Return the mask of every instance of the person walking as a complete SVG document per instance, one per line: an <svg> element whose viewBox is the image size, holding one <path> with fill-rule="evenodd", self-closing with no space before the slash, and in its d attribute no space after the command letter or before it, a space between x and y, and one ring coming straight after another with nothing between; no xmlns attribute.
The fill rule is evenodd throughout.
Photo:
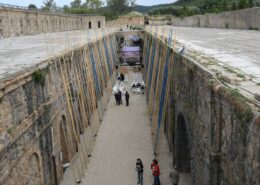
<svg viewBox="0 0 260 185"><path fill-rule="evenodd" d="M125 78L123 73L121 73L120 76L120 80L123 81L124 81Z"/></svg>
<svg viewBox="0 0 260 185"><path fill-rule="evenodd" d="M141 160L141 159L138 158L136 164L136 168L138 177L138 181L137 184L139 184L143 185L143 164Z"/></svg>
<svg viewBox="0 0 260 185"><path fill-rule="evenodd" d="M129 98L130 96L128 92L126 90L125 96L126 106L129 106Z"/></svg>
<svg viewBox="0 0 260 185"><path fill-rule="evenodd" d="M119 98L120 98L119 95L120 97L119 92L116 92L115 95L116 105L120 105L120 101Z"/></svg>
<svg viewBox="0 0 260 185"><path fill-rule="evenodd" d="M178 185L178 184L180 177L178 172L175 168L175 166L172 172L170 172L170 176L171 180L173 183L173 185Z"/></svg>
<svg viewBox="0 0 260 185"><path fill-rule="evenodd" d="M118 104L118 93L117 92L113 95L115 96L116 104L117 106Z"/></svg>
<svg viewBox="0 0 260 185"><path fill-rule="evenodd" d="M118 91L118 97L119 105L123 104L122 103L122 92L120 91Z"/></svg>
<svg viewBox="0 0 260 185"><path fill-rule="evenodd" d="M152 165L151 163L152 173L153 177L154 175L154 180L153 185L161 185L159 177L160 173L160 169L158 163L159 162L155 159L154 158Z"/></svg>

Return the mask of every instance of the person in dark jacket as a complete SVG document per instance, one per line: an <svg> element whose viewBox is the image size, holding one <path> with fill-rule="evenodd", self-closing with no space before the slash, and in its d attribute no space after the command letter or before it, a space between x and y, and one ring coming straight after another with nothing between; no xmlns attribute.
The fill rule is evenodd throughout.
<svg viewBox="0 0 260 185"><path fill-rule="evenodd" d="M118 91L118 97L119 105L122 104L122 92L120 91Z"/></svg>
<svg viewBox="0 0 260 185"><path fill-rule="evenodd" d="M129 98L130 96L128 92L126 90L125 96L126 106L129 106Z"/></svg>
<svg viewBox="0 0 260 185"><path fill-rule="evenodd" d="M136 164L136 168L138 176L138 180L137 184L139 184L143 185L143 164L141 160L141 159L138 158Z"/></svg>
<svg viewBox="0 0 260 185"><path fill-rule="evenodd" d="M119 95L120 94L116 93L115 94L116 105L119 105Z"/></svg>
<svg viewBox="0 0 260 185"><path fill-rule="evenodd" d="M120 80L123 81L124 81L125 78L123 73L121 73L120 76Z"/></svg>

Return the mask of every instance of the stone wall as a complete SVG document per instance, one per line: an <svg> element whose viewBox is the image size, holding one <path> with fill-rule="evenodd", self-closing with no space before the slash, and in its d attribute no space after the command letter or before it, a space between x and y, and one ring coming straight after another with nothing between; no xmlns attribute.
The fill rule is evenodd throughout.
<svg viewBox="0 0 260 185"><path fill-rule="evenodd" d="M79 179L82 173L77 173L82 169L86 169L88 160L91 155L93 147L100 123L112 90L112 85L116 79L116 74L114 71L117 60L117 49L116 45L115 34L110 34L102 39L65 53L60 56L44 61L39 65L25 72L14 75L1 81L0 98L0 184L11 185L25 185L29 184L34 185L58 185L64 175L63 166L76 160L80 161L79 165L75 167L76 175L75 179Z"/></svg>
<svg viewBox="0 0 260 185"><path fill-rule="evenodd" d="M170 21L156 21L150 20L149 23L149 25L158 26L166 25L170 24Z"/></svg>
<svg viewBox="0 0 260 185"><path fill-rule="evenodd" d="M140 26L144 25L144 17L142 16L122 16L115 20L111 21L107 21L106 24L107 27L126 27L127 25L132 26Z"/></svg>
<svg viewBox="0 0 260 185"><path fill-rule="evenodd" d="M152 128L155 147L155 152L159 154L160 134L165 133L169 142L170 148L173 153L173 163L180 172L186 172L191 174L193 185L218 185L222 184L229 185L260 185L260 125L259 107L240 94L238 90L226 86L213 76L203 67L186 55L180 55L174 51L165 44L165 40L160 38L156 39L150 34L146 34L144 41L144 63L145 68L144 72L146 83L148 105ZM163 85L166 79L166 85ZM165 100L161 97L165 96Z"/></svg>
<svg viewBox="0 0 260 185"><path fill-rule="evenodd" d="M212 13L211 14L199 15L192 16L188 17L180 18L174 17L176 18L172 18L172 25L177 26L198 27L220 28L244 29L260 29L260 8L250 8L252 9L248 9L233 11L229 11L216 14Z"/></svg>
<svg viewBox="0 0 260 185"><path fill-rule="evenodd" d="M54 14L35 11L17 9L13 9L2 7L0 7L0 37L8 37L24 35L29 35L42 33L55 32L74 30L86 29L93 28L105 28L105 18L102 16L77 16L61 14Z"/></svg>
<svg viewBox="0 0 260 185"><path fill-rule="evenodd" d="M173 16L150 16L149 15L148 20L149 25L159 26L164 25L170 25L171 23L171 17Z"/></svg>

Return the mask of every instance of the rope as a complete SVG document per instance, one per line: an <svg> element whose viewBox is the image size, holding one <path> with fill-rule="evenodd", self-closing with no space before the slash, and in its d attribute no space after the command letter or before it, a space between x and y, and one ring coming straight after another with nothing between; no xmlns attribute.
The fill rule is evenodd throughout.
<svg viewBox="0 0 260 185"><path fill-rule="evenodd" d="M64 87L65 94L66 98L67 106L68 104L69 115L71 120L70 123L72 124L70 124L72 128L72 135L70 135L70 141L74 147L73 142L73 135L76 142L77 143L79 143L79 138L76 132L75 123L75 121L72 110L72 106L69 100L70 100L70 96L68 92L70 92L70 90L66 82L66 77L65 79L66 72L64 76L64 74L62 66L62 62L60 61L60 57L59 59L60 66L61 72L62 80ZM76 153L76 149L77 148L73 147L73 152ZM66 68L65 59L64 61L64 57L63 55L63 61ZM79 172L79 167L78 169L78 174ZM55 62L56 66L57 68L57 65Z"/></svg>
<svg viewBox="0 0 260 185"><path fill-rule="evenodd" d="M174 60L174 52L171 56L171 58L169 60L169 64L168 69L170 69L170 73L167 78L166 91L166 97L164 101L163 113L162 117L161 122L164 121L165 121L166 113L166 112L168 105L169 101L167 101L170 93L170 86L171 80L173 77L172 69ZM160 133L164 130L164 125L163 123L161 127L160 125L161 125L160 123L158 130L157 140L160 140L158 141L157 142L157 150L156 150L157 152L158 158L160 154L160 149L162 137L163 134ZM176 43L176 38L175 36L173 49L175 49ZM172 38L170 42L171 44L172 42Z"/></svg>
<svg viewBox="0 0 260 185"><path fill-rule="evenodd" d="M70 148L68 140L68 135L65 133L63 121L62 122L62 128L65 139L65 143L67 147L68 150ZM59 86L58 86L60 89L62 101L64 104L65 106L66 104L63 96L63 92L61 86L60 80L58 77L58 82ZM76 177L75 168L76 167L72 166L73 176L75 184L76 184L76 180L77 182ZM50 66L52 79L54 80L54 77L52 67ZM72 161L72 159L70 151L66 151L68 152L69 160ZM54 61L57 74L57 76L59 76L58 73L56 63L56 61ZM57 93L58 94L59 94L58 91L57 87L55 84L55 89Z"/></svg>
<svg viewBox="0 0 260 185"><path fill-rule="evenodd" d="M154 75L156 76L152 78L156 78L152 81L153 91L151 89L149 90L153 92L149 95L153 97L154 100L155 98L155 97L157 86L157 81L159 69L159 67L158 67L160 62L162 51L163 46L164 45L160 44L159 51L157 59L157 61L155 69L156 69L154 73L153 72L153 77ZM154 108L155 101L149 101L150 114L149 117L152 117L152 115Z"/></svg>
<svg viewBox="0 0 260 185"><path fill-rule="evenodd" d="M151 57L147 57L147 61L151 58L151 61L148 65L147 63L148 67L146 78L148 82L148 90L147 95L149 95L148 102L150 110L150 115L153 115L151 120L152 126L152 131L155 135L153 141L154 139L154 151L155 155L159 150L158 149L160 144L158 142L159 137L160 139L161 133L160 135L161 127L162 129L161 124L165 115L165 107L167 104L166 100L168 95L169 73L169 68L171 64L170 59L170 54L171 48L168 47L165 53L165 58L165 62L161 62L159 61L164 61L164 54L162 57L161 54L162 48L163 46L161 44L159 49L160 57L158 54L158 60L155 64L155 50L157 43L158 31L158 27L154 32L153 27L149 35L148 40L153 39L147 43L153 43ZM168 39L168 43L172 43L172 30L170 31ZM154 96L153 101L151 98L152 94ZM152 36L155 32L155 36L153 38ZM147 53L150 52L149 49L149 45ZM157 112L157 107L159 107L159 109ZM160 83L161 81L162 79L162 84ZM153 89L152 91L152 87L154 87ZM156 68L154 67L157 66Z"/></svg>
<svg viewBox="0 0 260 185"><path fill-rule="evenodd" d="M97 102L98 104L98 98L100 97L99 93L100 89L99 91L99 85L97 76L96 71L94 57L92 52L92 48L90 47L88 48L89 54L89 58L92 75L90 76L92 76L91 80L92 78L92 83L89 83L91 91L93 94L95 98L92 102L97 106L93 107L93 114L95 109L96 110L98 107ZM97 128L95 120L93 123L94 123L94 128L95 134L97 134L96 130ZM96 85L96 88L94 87L93 86L94 83ZM98 110L98 114L100 114L99 112ZM93 81L94 79L94 82ZM99 116L100 118L100 115Z"/></svg>
<svg viewBox="0 0 260 185"><path fill-rule="evenodd" d="M103 31L102 33L103 39L103 43L105 50L105 54L108 67L110 76L112 75L112 68L110 62L108 50L106 41Z"/></svg>
<svg viewBox="0 0 260 185"><path fill-rule="evenodd" d="M89 124L90 122L89 118L93 118L90 116L92 111L90 106L90 101L88 100L89 94L89 93L85 79L89 78L88 77L86 73L87 71L87 66L82 64L86 63L85 62L84 59L86 59L85 51L83 48L81 49L82 55L80 55L82 60L79 60L78 65L81 70L79 70L81 73L79 80L80 82L77 83L81 83L81 88L83 89L84 93L83 99L82 102L86 107L84 111L86 116L86 122L87 120ZM88 141L90 141L89 145L93 145L94 143L93 135L93 131L91 127L90 125L91 136L90 137L87 133ZM90 155L91 151L90 149L88 152L88 155ZM88 123L86 126L87 129L88 125ZM85 68L85 72L84 74L84 70Z"/></svg>
<svg viewBox="0 0 260 185"><path fill-rule="evenodd" d="M95 136L97 134L96 127L94 130L94 134L93 134L93 130L91 126L90 125L91 137L92 135L91 139L94 146L94 141L93 136ZM81 84L85 84L83 83L87 81L84 80L88 78L89 77L85 75L85 79L82 78L82 76L81 74L80 76L81 78L78 79L81 81ZM83 90L86 95L86 97L90 96L89 95L89 91L87 91L87 90L83 88ZM89 115L91 118L94 117L89 114L95 110L90 111L92 110L88 111ZM81 65L80 67L82 70L85 66L86 71L87 70L86 65L84 66ZM82 63L84 64L86 60L85 61L83 57L82 59ZM80 85L83 86L84 88L84 85ZM86 98L87 103L88 101ZM94 122L95 123L93 120L92 123ZM84 56L86 55L81 55ZM81 64L80 62L79 64ZM82 71L81 69L80 71ZM90 83L92 83L91 81Z"/></svg>
<svg viewBox="0 0 260 185"><path fill-rule="evenodd" d="M166 60L164 67L163 78L162 88L160 97L159 110L159 114L157 124L158 124L157 129L156 139L155 146L155 150L157 147L157 142L160 132L159 133L162 120L164 107L166 94L168 78L169 66L170 52L171 48L168 47L167 51ZM170 43L172 39L172 35L173 31L172 29L169 34L168 43Z"/></svg>
<svg viewBox="0 0 260 185"><path fill-rule="evenodd" d="M69 94L72 106L75 108L73 108L74 116L75 126L77 133L78 138L79 136L79 141L82 152L84 163L85 164L86 164L84 152L81 141L80 136L80 128L82 128L81 121L80 117L81 117L78 109L80 108L81 109L80 112L83 113L82 109L83 108L78 105L79 100L79 96L78 95L74 95L74 98L71 93L72 93L70 89ZM81 89L78 87L76 87L77 83L74 83L73 80L74 79L72 75L74 71L74 75L76 76L75 71L75 67L74 65L70 66L70 72L68 69L66 63L65 64L65 74L70 74L70 79L67 75L67 78L68 82L72 81L71 83L73 87L72 90L74 94L74 89ZM70 57L71 63L68 62L67 65L72 64L73 61L77 61L73 51L71 56L70 54ZM73 102L73 97L76 101Z"/></svg>
<svg viewBox="0 0 260 185"><path fill-rule="evenodd" d="M150 95L150 91L152 76L154 64L155 56L157 50L156 49L157 43L157 39L158 27L157 27L155 35L155 39L153 39L154 43L153 42L152 55L150 63L149 75L148 80L148 89L147 87L148 91L148 102L149 100Z"/></svg>

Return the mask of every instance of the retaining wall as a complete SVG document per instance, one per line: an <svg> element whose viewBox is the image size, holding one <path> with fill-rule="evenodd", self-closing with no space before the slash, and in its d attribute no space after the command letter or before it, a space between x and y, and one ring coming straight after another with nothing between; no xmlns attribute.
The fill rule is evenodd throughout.
<svg viewBox="0 0 260 185"><path fill-rule="evenodd" d="M60 14L55 14L47 13L36 11L25 10L19 9L15 9L0 7L0 37L8 37L24 35L29 35L42 33L55 32L75 30L97 28L105 28L105 17L101 16L80 16Z"/></svg>
<svg viewBox="0 0 260 185"><path fill-rule="evenodd" d="M188 17L180 18L174 17L176 18L172 18L172 25L175 26L199 27L220 28L244 29L260 29L260 8L250 8L252 9L248 9L233 11L229 11L216 14L214 13L202 15L197 15Z"/></svg>
<svg viewBox="0 0 260 185"><path fill-rule="evenodd" d="M99 40L69 51L61 55L44 61L33 69L12 76L1 81L0 98L0 184L11 185L43 184L54 185L59 184L64 175L64 165L70 163L71 167L76 160L76 166L72 167L75 173L75 179L80 179L82 173L82 169L86 169L98 131L100 122L102 118L112 90L112 85L116 79L115 66L115 62L117 62L117 50L115 34L111 34Z"/></svg>
<svg viewBox="0 0 260 185"><path fill-rule="evenodd" d="M173 154L173 165L176 165L179 171L191 174L193 185L217 185L221 184L232 185L260 185L260 156L260 125L259 108L243 96L235 89L231 89L223 84L200 65L191 58L185 55L181 55L165 44L166 39L156 38L150 34L146 33L144 41L144 51L143 58L145 68L144 73L144 78L146 82L147 98L149 111L149 115L151 122L155 153L160 154L160 137L165 133L171 150Z"/></svg>
<svg viewBox="0 0 260 185"><path fill-rule="evenodd" d="M106 26L111 27L126 27L127 25L132 26L140 26L144 25L144 17L142 16L122 16L117 19L112 21L108 21L106 22Z"/></svg>

